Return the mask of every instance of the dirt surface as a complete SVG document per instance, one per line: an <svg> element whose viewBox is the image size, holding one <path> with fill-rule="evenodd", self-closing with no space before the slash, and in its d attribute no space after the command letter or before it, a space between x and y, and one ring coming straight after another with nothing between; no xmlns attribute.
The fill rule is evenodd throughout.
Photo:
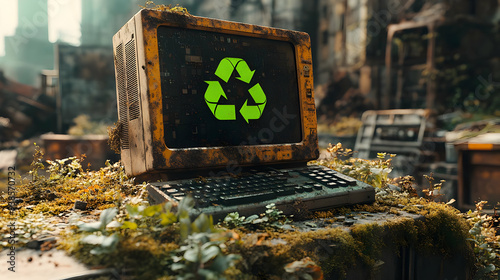
<svg viewBox="0 0 500 280"><path fill-rule="evenodd" d="M0 258L2 279L19 280L31 279L34 280L46 280L63 279L89 271L85 266L79 263L74 259L69 256L63 251L53 249L49 251L43 252L39 250L25 249L16 250L14 273L8 268L12 266L8 262L10 257L7 255L10 251L6 250L0 252Z"/></svg>

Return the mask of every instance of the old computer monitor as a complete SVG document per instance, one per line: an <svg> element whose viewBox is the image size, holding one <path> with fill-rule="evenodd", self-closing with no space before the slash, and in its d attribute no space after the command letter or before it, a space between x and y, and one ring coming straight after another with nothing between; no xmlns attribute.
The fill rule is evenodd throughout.
<svg viewBox="0 0 500 280"><path fill-rule="evenodd" d="M315 107L313 89L312 62L310 39L306 33L186 15L148 9L143 9L127 22L113 38L119 121L121 128L121 158L127 174L133 176L156 174L170 174L189 170L223 168L229 164L247 166L292 163L305 163L318 157Z"/></svg>

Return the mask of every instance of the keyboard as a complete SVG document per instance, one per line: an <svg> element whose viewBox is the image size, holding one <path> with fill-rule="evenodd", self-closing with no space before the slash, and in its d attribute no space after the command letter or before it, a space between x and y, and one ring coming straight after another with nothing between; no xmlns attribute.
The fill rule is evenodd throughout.
<svg viewBox="0 0 500 280"><path fill-rule="evenodd" d="M294 205L297 201L301 201L301 206L311 211L330 209L336 207L364 203L372 203L375 199L375 191L372 186L325 167L314 165L300 167L281 169L270 168L254 169L247 170L237 175L230 175L213 178L195 178L162 182L148 183L147 188L150 200L154 204L170 201L176 206L180 200L189 195L195 199L196 205L192 213L193 217L203 213L214 216L214 220L223 219L228 213L237 212L241 215L250 215L264 213L267 205L273 203L286 214L294 213Z"/></svg>

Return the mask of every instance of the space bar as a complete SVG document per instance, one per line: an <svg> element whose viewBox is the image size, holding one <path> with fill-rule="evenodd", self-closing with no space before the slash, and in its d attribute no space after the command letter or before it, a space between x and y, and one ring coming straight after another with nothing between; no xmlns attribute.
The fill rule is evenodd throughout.
<svg viewBox="0 0 500 280"><path fill-rule="evenodd" d="M276 194L274 192L270 191L264 191L262 192L250 194L246 194L235 196L222 196L220 199L220 203L227 206L243 204L255 203L259 202L276 198Z"/></svg>

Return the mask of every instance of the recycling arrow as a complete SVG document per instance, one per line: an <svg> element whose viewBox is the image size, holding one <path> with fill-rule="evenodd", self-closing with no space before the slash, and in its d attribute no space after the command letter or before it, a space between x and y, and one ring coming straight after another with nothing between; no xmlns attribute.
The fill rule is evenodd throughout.
<svg viewBox="0 0 500 280"><path fill-rule="evenodd" d="M208 106L215 117L220 120L236 120L235 111L235 105L219 105L218 103L221 96L227 99L223 89L218 81L206 81L209 85L205 93L205 100Z"/></svg>
<svg viewBox="0 0 500 280"><path fill-rule="evenodd" d="M228 99L219 81L204 81L209 85L205 93L205 100L209 108L215 117L220 120L236 120L235 105L218 104L221 97ZM253 77L255 70L251 70L247 63L243 59L239 58L226 57L220 61L215 73L215 75L225 82L227 83L232 75L232 74L235 69L240 77L235 77L245 83L249 84ZM248 90L256 105L248 105L248 98L244 103L239 112L248 124L250 119L259 119L262 115L264 109L267 102L266 96L262 88L258 82Z"/></svg>
<svg viewBox="0 0 500 280"><path fill-rule="evenodd" d="M265 93L263 91L259 83L258 83L248 90L250 94L254 100L257 105L247 105L248 98L240 109L240 113L244 118L247 123L249 123L249 119L259 119L261 116L267 102Z"/></svg>
<svg viewBox="0 0 500 280"><path fill-rule="evenodd" d="M227 57L227 58L222 59L217 68L215 74L217 76L227 83L232 74L235 68L240 76L236 78L248 84L251 80L255 71L255 70L252 71L244 60L240 58L231 58Z"/></svg>

